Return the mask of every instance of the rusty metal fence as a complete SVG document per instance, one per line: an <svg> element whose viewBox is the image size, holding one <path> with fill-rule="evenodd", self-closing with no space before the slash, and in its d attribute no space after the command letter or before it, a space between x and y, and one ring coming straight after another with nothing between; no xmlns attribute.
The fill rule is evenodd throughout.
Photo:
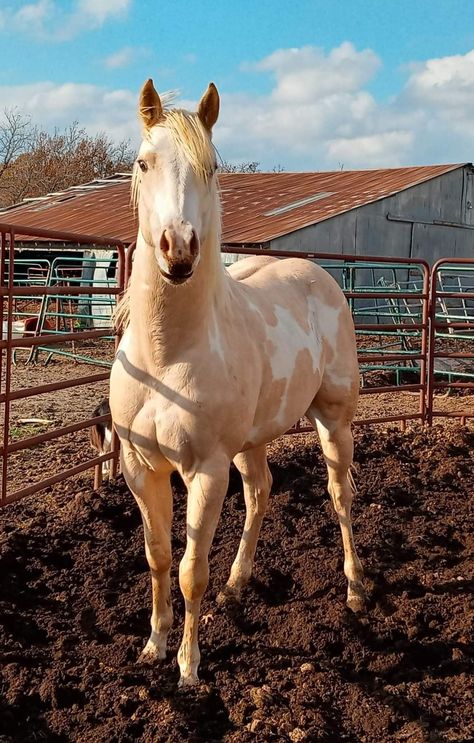
<svg viewBox="0 0 474 743"><path fill-rule="evenodd" d="M427 406L426 421L430 426L435 418L444 417L460 418L462 425L469 418L474 418L474 412L467 411L463 406L464 394L474 390L474 259L443 258L437 261L431 270L430 283L430 323L427 377ZM436 409L438 391L457 394L459 402L459 410L449 411Z"/></svg>
<svg viewBox="0 0 474 743"><path fill-rule="evenodd" d="M12 492L8 491L8 468L9 456L16 452L29 450L38 445L87 428L96 423L107 421L107 416L90 418L16 441L10 439L10 412L12 402L43 394L108 380L109 371L79 376L21 389L12 389L12 373L14 352L19 348L54 347L58 344L104 338L114 334L113 328L88 329L48 334L47 330L40 334L38 328L21 338L14 331L14 303L26 297L31 301L37 298L39 302L49 295L75 297L100 295L105 290L101 287L87 286L49 287L40 282L32 282L27 286L15 280L16 238L30 237L46 241L59 241L77 246L96 246L116 250L118 258L115 287L107 287L107 294L118 296L123 292L125 281L125 247L121 241L92 236L23 227L18 225L0 224L0 326L2 330L2 338L0 342L0 402L3 407L3 428L1 454L0 506L12 502L81 473L111 459L112 475L116 474L118 443L115 435L111 453L94 457L33 484L25 485Z"/></svg>
<svg viewBox="0 0 474 743"><path fill-rule="evenodd" d="M474 261L440 260L432 269L422 260L367 256L265 251L265 256L305 258L317 262L333 274L343 288L353 313L358 343L358 354L362 380L361 395L411 393L417 405L408 411L401 406L391 415L364 417L354 421L357 425L399 422L402 427L410 420L431 424L434 418L440 416L459 417L463 422L474 414L462 409L457 412L445 412L436 409L436 392L450 390L456 393L474 388L473 379L460 381L456 374L446 375L437 365L440 359L474 359L474 290L454 289L446 279L454 269L463 271L474 278ZM118 254L115 286L106 285L106 294L117 297L123 292L131 270L134 245L127 250L121 241L77 234L25 228L17 225L0 224L0 317L2 332L0 344L0 402L3 406L3 443L0 449L1 467L0 507L95 467L95 486L99 484L102 463L111 459L111 475L116 475L118 456L118 440L114 433L112 451L108 454L93 457L38 482L22 486L10 493L8 489L8 461L10 455L106 421L108 416L89 418L16 441L10 438L10 408L12 402L47 393L107 381L109 370L20 389L12 389L12 366L17 349L50 348L67 342L115 336L113 328L86 329L49 333L38 327L24 338L14 333L14 302L25 297L42 302L50 295L73 297L86 295L91 298L104 292L104 288L91 285L49 287L34 277L25 285L15 280L16 237L31 237L83 246L112 249ZM261 250L231 248L234 256L262 254ZM301 421L291 432L313 430ZM471 340L472 344L462 351L452 344ZM377 385L377 375L381 372L388 375ZM373 375L376 383L368 384ZM447 313L449 302L453 305Z"/></svg>

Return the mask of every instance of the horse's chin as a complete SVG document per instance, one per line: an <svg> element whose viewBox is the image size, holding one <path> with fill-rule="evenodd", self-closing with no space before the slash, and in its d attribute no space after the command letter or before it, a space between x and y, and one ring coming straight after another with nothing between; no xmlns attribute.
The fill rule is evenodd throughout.
<svg viewBox="0 0 474 743"><path fill-rule="evenodd" d="M189 281L192 276L194 271L192 270L188 273L182 276L174 276L166 272L159 266L159 271L165 282L171 285L176 286L182 285Z"/></svg>

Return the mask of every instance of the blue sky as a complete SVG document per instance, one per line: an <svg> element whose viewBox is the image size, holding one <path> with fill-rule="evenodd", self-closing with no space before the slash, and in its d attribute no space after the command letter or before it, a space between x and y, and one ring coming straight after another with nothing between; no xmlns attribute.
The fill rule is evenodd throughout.
<svg viewBox="0 0 474 743"><path fill-rule="evenodd" d="M241 0L233 2L202 0L29 0L4 0L0 5L0 108L16 106L36 122L47 127L62 126L76 119L92 133L103 129L114 138L130 137L136 143L139 132L135 112L138 90L147 76L153 76L158 90L178 89L184 105L194 105L210 80L215 80L222 97L222 114L214 138L226 161L257 160L266 168L279 164L288 170L374 167L473 160L474 136L474 3L461 0L338 1L300 0Z"/></svg>

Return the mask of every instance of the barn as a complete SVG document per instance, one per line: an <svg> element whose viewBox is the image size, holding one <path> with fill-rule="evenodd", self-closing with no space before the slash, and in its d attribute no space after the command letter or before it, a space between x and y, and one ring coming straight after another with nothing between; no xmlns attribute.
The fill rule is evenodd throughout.
<svg viewBox="0 0 474 743"><path fill-rule="evenodd" d="M266 249L363 255L380 255L423 259L431 263L442 257L472 257L474 244L474 169L471 163L354 171L284 173L219 174L223 205L223 246L230 250L234 247L254 247ZM1 220L9 223L118 238L128 245L134 241L137 227L130 201L130 174L117 174L109 178L73 187L64 191L25 201L0 211ZM73 248L65 243L50 245L51 250Z"/></svg>

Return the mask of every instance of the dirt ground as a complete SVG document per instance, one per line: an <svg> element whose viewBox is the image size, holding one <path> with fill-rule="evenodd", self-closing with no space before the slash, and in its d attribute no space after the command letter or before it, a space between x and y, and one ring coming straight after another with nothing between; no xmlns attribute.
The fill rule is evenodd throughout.
<svg viewBox="0 0 474 743"><path fill-rule="evenodd" d="M196 689L178 691L176 655L182 628L183 605L177 582L178 563L184 548L184 495L179 481L175 488L173 595L175 618L166 662L149 669L135 662L149 632L150 589L139 513L122 480L104 486L94 495L88 473L1 511L0 566L0 741L110 743L301 741L384 743L391 741L465 743L473 740L473 554L472 507L474 430L453 425L382 432L369 428L356 431L356 477L359 491L353 511L356 542L366 570L367 615L356 617L344 608L345 586L339 529L325 490L325 471L314 436L283 437L271 447L270 464L274 478L273 493L258 549L256 570L239 609L230 611L216 607L216 596L227 577L243 524L244 508L239 478L234 471L211 556L211 581L201 609L208 621L201 626L201 685Z"/></svg>

